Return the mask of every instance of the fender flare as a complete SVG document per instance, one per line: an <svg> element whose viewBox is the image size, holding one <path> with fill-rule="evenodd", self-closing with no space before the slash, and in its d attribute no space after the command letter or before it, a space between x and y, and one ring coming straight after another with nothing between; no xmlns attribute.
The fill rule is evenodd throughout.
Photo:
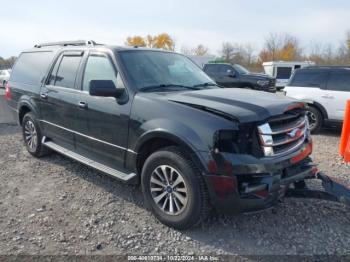
<svg viewBox="0 0 350 262"><path fill-rule="evenodd" d="M18 121L20 125L20 115L23 108L26 107L38 117L39 117L39 111L37 107L31 102L31 98L27 96L23 97L19 100L17 109L18 113Z"/></svg>
<svg viewBox="0 0 350 262"><path fill-rule="evenodd" d="M138 158L140 150L144 144L151 140L156 138L165 139L169 140L179 145L190 153L193 157L193 159L198 166L201 170L206 170L205 165L205 164L201 158L197 153L196 155L197 150L189 140L180 137L165 130L155 129L157 130L151 130L142 135L137 141L136 144L134 151L135 151L137 155L136 158ZM134 160L137 161L137 159Z"/></svg>

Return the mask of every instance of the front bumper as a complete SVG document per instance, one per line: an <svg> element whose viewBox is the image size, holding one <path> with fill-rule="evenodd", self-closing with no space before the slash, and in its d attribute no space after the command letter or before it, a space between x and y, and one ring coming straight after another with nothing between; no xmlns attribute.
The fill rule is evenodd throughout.
<svg viewBox="0 0 350 262"><path fill-rule="evenodd" d="M283 197L291 184L301 181L308 178L314 178L317 170L313 165L311 160L308 156L311 154L312 148L311 143L306 143L304 146L295 152L286 156L275 159L268 158L258 159L248 155L239 155L222 153L214 155L204 155L208 164L208 171L204 176L210 196L212 204L217 210L229 213L236 213L260 210L270 207Z"/></svg>

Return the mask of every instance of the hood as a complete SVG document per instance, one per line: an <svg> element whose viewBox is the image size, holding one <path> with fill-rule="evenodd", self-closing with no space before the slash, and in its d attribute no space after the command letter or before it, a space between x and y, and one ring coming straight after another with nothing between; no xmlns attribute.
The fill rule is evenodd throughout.
<svg viewBox="0 0 350 262"><path fill-rule="evenodd" d="M300 106L300 102L296 100L282 96L259 91L240 89L232 89L217 88L197 91L192 91L177 93L159 93L163 99L202 109L209 112L215 113L227 118L229 116L237 120L242 123L262 121L270 117L282 114L290 108L296 106Z"/></svg>
<svg viewBox="0 0 350 262"><path fill-rule="evenodd" d="M243 77L247 76L245 77L260 79L262 80L267 79L272 79L274 78L266 74L260 73L253 73L249 72L251 73L245 74L240 75Z"/></svg>

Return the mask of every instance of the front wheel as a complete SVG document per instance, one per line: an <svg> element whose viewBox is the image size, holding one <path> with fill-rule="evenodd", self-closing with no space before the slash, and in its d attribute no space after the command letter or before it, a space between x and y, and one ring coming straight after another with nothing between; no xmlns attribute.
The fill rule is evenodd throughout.
<svg viewBox="0 0 350 262"><path fill-rule="evenodd" d="M202 175L191 160L177 147L168 147L152 154L145 162L142 173L142 188L145 200L154 215L165 225L178 229L186 229L198 224L206 218L210 211L207 190Z"/></svg>

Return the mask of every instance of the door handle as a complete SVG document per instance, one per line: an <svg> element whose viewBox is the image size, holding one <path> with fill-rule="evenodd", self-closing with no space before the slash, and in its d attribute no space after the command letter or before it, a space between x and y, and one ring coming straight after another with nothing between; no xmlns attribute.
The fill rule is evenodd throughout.
<svg viewBox="0 0 350 262"><path fill-rule="evenodd" d="M334 97L334 96L327 94L325 95L323 95L322 98L331 99L335 98Z"/></svg>
<svg viewBox="0 0 350 262"><path fill-rule="evenodd" d="M89 106L88 105L86 102L82 101L81 100L78 104L79 107L85 109Z"/></svg>
<svg viewBox="0 0 350 262"><path fill-rule="evenodd" d="M48 98L48 94L46 93L41 93L40 96L42 99L47 99Z"/></svg>

